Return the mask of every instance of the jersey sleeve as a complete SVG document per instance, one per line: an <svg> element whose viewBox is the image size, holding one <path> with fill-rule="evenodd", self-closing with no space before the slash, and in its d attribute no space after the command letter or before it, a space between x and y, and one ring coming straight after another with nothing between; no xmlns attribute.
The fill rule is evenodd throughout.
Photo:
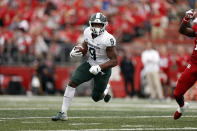
<svg viewBox="0 0 197 131"><path fill-rule="evenodd" d="M107 47L116 46L116 39L111 35L109 35L108 40L107 38L106 45Z"/></svg>

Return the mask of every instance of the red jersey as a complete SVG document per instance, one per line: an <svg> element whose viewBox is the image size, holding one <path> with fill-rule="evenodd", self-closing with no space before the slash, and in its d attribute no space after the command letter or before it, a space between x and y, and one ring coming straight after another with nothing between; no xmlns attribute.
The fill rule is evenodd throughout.
<svg viewBox="0 0 197 131"><path fill-rule="evenodd" d="M185 53L186 54L181 55L177 55L176 58L176 63L178 67L178 72L180 73L184 71L189 61L189 55Z"/></svg>
<svg viewBox="0 0 197 131"><path fill-rule="evenodd" d="M195 43L192 55L191 56L191 61L192 63L196 63L197 65L197 37L195 40Z"/></svg>
<svg viewBox="0 0 197 131"><path fill-rule="evenodd" d="M195 32L196 36L194 43L194 47L193 52L191 56L191 62L197 64L197 24L196 24L192 27Z"/></svg>

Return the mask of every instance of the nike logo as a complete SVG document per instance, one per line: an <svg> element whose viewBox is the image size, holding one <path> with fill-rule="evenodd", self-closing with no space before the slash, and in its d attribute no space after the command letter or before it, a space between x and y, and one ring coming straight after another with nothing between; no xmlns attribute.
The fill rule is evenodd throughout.
<svg viewBox="0 0 197 131"><path fill-rule="evenodd" d="M189 70L191 66L191 64L188 64L187 67Z"/></svg>

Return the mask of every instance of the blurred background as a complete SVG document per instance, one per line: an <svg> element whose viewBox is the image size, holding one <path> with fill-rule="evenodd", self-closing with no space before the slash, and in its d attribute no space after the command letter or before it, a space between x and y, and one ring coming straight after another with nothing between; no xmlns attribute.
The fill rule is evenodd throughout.
<svg viewBox="0 0 197 131"><path fill-rule="evenodd" d="M83 30L88 26L88 20L93 13L102 12L107 18L109 23L107 27L107 31L114 35L117 41L117 45L119 64L117 67L113 68L113 72L110 80L111 88L111 92L115 98L122 98L129 97L133 98L169 99L173 98L173 91L176 86L177 79L186 67L194 47L193 40L180 34L178 30L181 21L184 16L186 11L197 6L196 0L1 0L0 3L0 95L8 94L39 95L61 95L64 91L64 86L68 81L72 73L82 60L80 59L76 60L70 59L69 54L73 46L82 43L83 39ZM145 66L141 57L143 51L147 50L149 45L159 53L160 58L158 64L160 70L158 71L161 85L162 95L160 98L158 94L151 95L154 90L150 86L144 71ZM77 96L90 96L92 81L90 81L77 88ZM195 84L192 89L186 93L186 99L191 100L197 100L197 87ZM191 26L196 26L191 22Z"/></svg>

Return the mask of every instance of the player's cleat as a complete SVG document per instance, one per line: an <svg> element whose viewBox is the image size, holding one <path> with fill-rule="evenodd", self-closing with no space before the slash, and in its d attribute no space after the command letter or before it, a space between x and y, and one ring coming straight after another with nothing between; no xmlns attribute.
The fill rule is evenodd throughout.
<svg viewBox="0 0 197 131"><path fill-rule="evenodd" d="M55 121L61 120L64 121L68 120L67 114L63 113L64 112L59 112L57 115L52 117L52 120Z"/></svg>
<svg viewBox="0 0 197 131"><path fill-rule="evenodd" d="M110 101L111 97L111 95L107 94L104 98L104 100L106 103Z"/></svg>
<svg viewBox="0 0 197 131"><path fill-rule="evenodd" d="M183 107L178 107L178 108L174 114L174 119L176 120L180 118L182 116L183 112L185 112L189 107L189 103L185 102Z"/></svg>
<svg viewBox="0 0 197 131"><path fill-rule="evenodd" d="M175 120L179 119L182 115L182 113L179 113L177 110L174 114L174 120Z"/></svg>

